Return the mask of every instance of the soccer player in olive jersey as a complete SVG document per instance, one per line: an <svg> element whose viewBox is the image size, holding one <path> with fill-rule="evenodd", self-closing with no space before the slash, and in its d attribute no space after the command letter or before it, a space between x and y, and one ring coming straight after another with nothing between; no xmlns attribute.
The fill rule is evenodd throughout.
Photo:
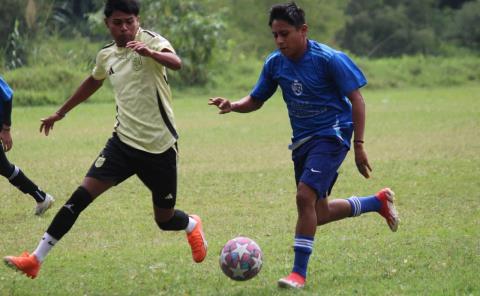
<svg viewBox="0 0 480 296"><path fill-rule="evenodd" d="M6 178L11 184L15 186L24 193L30 195L36 202L35 215L41 215L52 206L55 200L52 196L43 191L26 176L20 168L8 161L6 154L13 146L13 142L10 131L11 129L11 119L13 95L13 91L0 75L0 175Z"/></svg>
<svg viewBox="0 0 480 296"><path fill-rule="evenodd" d="M222 114L234 111L243 113L258 110L275 92L279 85L288 110L293 133L291 148L297 187L296 201L298 215L294 240L294 261L291 273L277 282L281 288L302 288L305 284L309 257L312 252L316 227L334 221L368 212L379 212L385 219L392 231L396 231L399 220L393 201L394 193L387 187L370 196L327 200L338 175L337 171L350 148L352 133L356 164L360 173L367 179L371 170L364 146L365 104L359 89L366 84L366 79L360 70L344 53L307 38L308 27L305 22L304 13L294 2L272 6L269 23L277 48L266 60L259 79L251 94L235 102L219 97L210 99L209 104L217 106Z"/></svg>
<svg viewBox="0 0 480 296"><path fill-rule="evenodd" d="M134 174L151 190L155 220L160 229L168 231L185 230L192 250L192 254L194 262L202 262L206 256L207 244L203 232L201 219L195 215L189 215L175 208L177 184L177 135L171 103L171 94L167 78L166 68L177 70L181 68L181 61L168 41L158 34L142 29L139 25L139 2L135 0L108 0L105 5L105 23L115 41L106 46L97 54L96 63L92 73L69 99L51 116L42 120L40 130L48 135L55 122L61 119L78 104L84 101L102 86L104 79L108 78L113 86L117 110L116 121L113 135L92 165L82 183L57 214L33 254L25 253L18 257L8 256L4 258L7 265L22 272L31 278L35 278L46 255L57 242L70 230L80 213L97 197L111 187L122 182Z"/></svg>

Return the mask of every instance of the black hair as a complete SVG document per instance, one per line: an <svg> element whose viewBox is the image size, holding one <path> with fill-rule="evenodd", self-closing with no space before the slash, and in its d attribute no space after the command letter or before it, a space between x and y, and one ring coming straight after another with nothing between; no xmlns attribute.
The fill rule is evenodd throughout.
<svg viewBox="0 0 480 296"><path fill-rule="evenodd" d="M104 13L105 17L110 17L113 13L115 11L119 11L123 12L127 14L133 14L136 16L138 16L140 9L140 4L139 0L106 0L105 4Z"/></svg>
<svg viewBox="0 0 480 296"><path fill-rule="evenodd" d="M271 27L274 20L281 20L285 21L291 25L296 27L297 29L306 23L305 20L305 14L303 10L294 2L290 2L285 4L277 4L272 6L270 10L269 25Z"/></svg>

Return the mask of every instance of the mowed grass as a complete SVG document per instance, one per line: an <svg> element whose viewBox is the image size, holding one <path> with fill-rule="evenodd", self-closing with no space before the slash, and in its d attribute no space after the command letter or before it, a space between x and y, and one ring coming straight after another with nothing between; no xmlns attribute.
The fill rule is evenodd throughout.
<svg viewBox="0 0 480 296"><path fill-rule="evenodd" d="M153 220L150 193L135 177L102 195L82 214L70 232L60 241L47 258L37 279L31 280L5 267L0 267L0 295L289 295L295 292L279 290L275 282L291 270L293 233L296 220L295 189L292 164L287 146L291 132L283 101L278 94L259 111L249 114L218 115L213 107L207 106L207 99L216 93L181 98L177 95L174 105L181 138L177 208L202 216L209 245L208 258L201 264L193 263L184 232L160 232ZM371 179L365 180L356 170L351 152L342 167L332 198L371 194L388 185L397 193L397 204L402 220L398 233L392 233L378 214L366 214L357 218L344 220L318 228L315 244L309 267L308 286L298 295L479 295L480 289L480 86L454 88L363 91L367 104L366 148L374 171ZM49 138L38 134L39 119L55 111L57 107L14 108L14 148L7 156L44 189L56 197L57 201L52 210L40 218L33 215L33 200L12 187L4 178L0 179L0 256L33 250L55 214L76 188L113 129L114 105L83 104L58 123ZM218 265L218 255L225 241L240 235L251 237L262 247L264 264L259 276L247 282L234 282L223 275Z"/></svg>

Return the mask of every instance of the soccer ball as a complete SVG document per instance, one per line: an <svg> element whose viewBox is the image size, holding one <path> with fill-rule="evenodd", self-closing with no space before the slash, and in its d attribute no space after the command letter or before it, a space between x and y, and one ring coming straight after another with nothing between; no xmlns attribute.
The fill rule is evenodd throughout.
<svg viewBox="0 0 480 296"><path fill-rule="evenodd" d="M221 250L219 262L221 268L224 274L230 278L237 281L245 281L250 279L257 275L261 269L263 261L263 255L260 248L256 242L246 237L237 237L228 241Z"/></svg>

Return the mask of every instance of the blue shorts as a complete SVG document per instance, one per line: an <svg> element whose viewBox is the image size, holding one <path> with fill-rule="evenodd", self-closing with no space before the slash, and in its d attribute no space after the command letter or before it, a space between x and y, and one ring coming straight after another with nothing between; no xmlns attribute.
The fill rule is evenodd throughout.
<svg viewBox="0 0 480 296"><path fill-rule="evenodd" d="M297 187L300 181L309 186L317 192L317 198L325 198L329 196L337 178L338 174L338 170L347 155L349 148L335 138L315 137L303 144L292 152L292 159L294 163L295 176Z"/></svg>

